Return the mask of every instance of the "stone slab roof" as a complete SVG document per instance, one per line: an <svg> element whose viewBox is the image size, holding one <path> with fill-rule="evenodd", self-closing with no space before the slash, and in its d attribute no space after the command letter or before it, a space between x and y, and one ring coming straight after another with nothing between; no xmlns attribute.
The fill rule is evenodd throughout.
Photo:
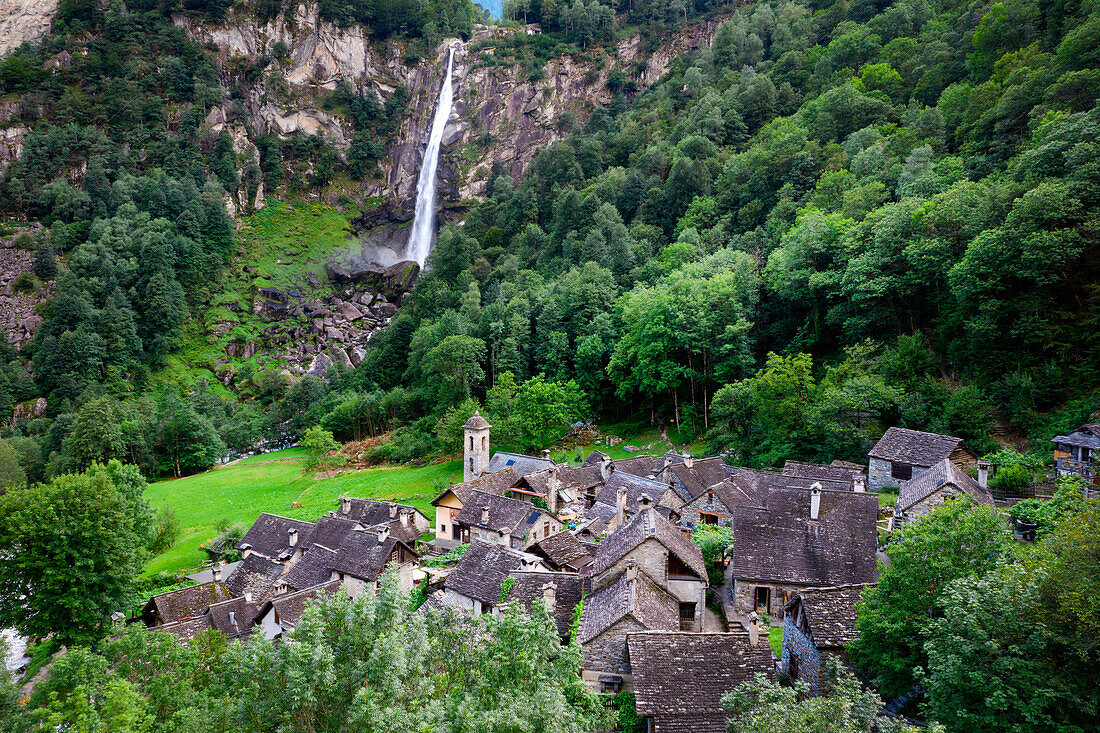
<svg viewBox="0 0 1100 733"><path fill-rule="evenodd" d="M611 463L615 471L645 478L652 478L656 476L668 465L675 465L683 462L684 457L671 451L662 456L655 456L647 454L636 455L629 458L615 460Z"/></svg>
<svg viewBox="0 0 1100 733"><path fill-rule="evenodd" d="M150 612L155 608L157 614L164 625L201 615L209 605L229 599L229 593L224 583L214 581L171 591L154 596L145 604L145 609Z"/></svg>
<svg viewBox="0 0 1100 733"><path fill-rule="evenodd" d="M857 464L839 465L827 465L796 461L786 461L781 471L782 475L799 477L814 480L826 480L841 483L851 483L853 478L865 473L865 469Z"/></svg>
<svg viewBox="0 0 1100 733"><path fill-rule="evenodd" d="M279 562L256 554L251 554L240 562L226 580L226 586L231 597L243 596L246 589L252 591L255 598L264 598L273 587L277 578L286 570L286 566Z"/></svg>
<svg viewBox="0 0 1100 733"><path fill-rule="evenodd" d="M1061 444L1079 447L1084 447L1092 449L1100 449L1100 423L1089 423L1081 426L1068 435L1062 435L1054 437L1051 442L1057 444Z"/></svg>
<svg viewBox="0 0 1100 733"><path fill-rule="evenodd" d="M323 516L319 518L311 531L299 544L299 548L305 553L315 544L331 549L339 547L346 536L364 526L357 521L350 519L346 516Z"/></svg>
<svg viewBox="0 0 1100 733"><path fill-rule="evenodd" d="M989 490L982 487L973 479L949 459L945 459L922 471L918 476L902 483L896 505L899 511L906 511L915 504L929 497L945 485L952 485L979 503L993 505L993 499Z"/></svg>
<svg viewBox="0 0 1100 733"><path fill-rule="evenodd" d="M330 595L337 592L341 587L340 581L330 581L324 584L292 593L277 596L265 602L257 612L256 616L260 617L266 614L270 608L274 608L278 613L280 625L285 628L296 626L307 606L322 594Z"/></svg>
<svg viewBox="0 0 1100 733"><path fill-rule="evenodd" d="M579 643L587 643L627 616L631 616L648 630L679 630L679 602L650 578L643 570L637 570L632 579L629 573L623 572L612 582L586 598L583 608L579 634Z"/></svg>
<svg viewBox="0 0 1100 733"><path fill-rule="evenodd" d="M522 454L503 452L498 451L491 457L487 472L491 474L511 467L521 477L551 467L554 463L547 459L539 458Z"/></svg>
<svg viewBox="0 0 1100 733"><path fill-rule="evenodd" d="M406 511L410 516L410 525L413 517L418 514L424 524L430 524L428 518L416 508L410 505L351 497L344 497L340 507L336 510L335 515L358 523L364 527L368 527L393 521L399 519L401 513ZM346 501L348 512L344 511Z"/></svg>
<svg viewBox="0 0 1100 733"><path fill-rule="evenodd" d="M204 615L184 620L152 627L148 630L155 632L166 632L172 634L182 641L188 641L211 628L209 616Z"/></svg>
<svg viewBox="0 0 1100 733"><path fill-rule="evenodd" d="M249 633L255 616L263 602L253 599L252 603L246 602L244 598L234 598L224 602L213 605L209 608L206 617L210 626L218 630L229 639L237 638Z"/></svg>
<svg viewBox="0 0 1100 733"><path fill-rule="evenodd" d="M532 553L544 556L555 568L576 568L590 563L595 559L573 534L567 530L562 530L536 543L529 549Z"/></svg>
<svg viewBox="0 0 1100 733"><path fill-rule="evenodd" d="M648 508L640 512L605 538L600 545L592 571L595 576L604 572L634 549L649 539L654 539L664 545L666 549L705 581L707 574L702 554L698 546L679 529L652 508Z"/></svg>
<svg viewBox="0 0 1100 733"><path fill-rule="evenodd" d="M455 518L456 522L463 525L482 528L495 532L501 532L510 537L523 538L539 515L550 515L546 511L536 507L532 503L475 490L470 494L469 501L464 503L462 509ZM489 510L487 521L483 521L483 510L486 506Z"/></svg>
<svg viewBox="0 0 1100 733"><path fill-rule="evenodd" d="M432 501L432 505L436 505L448 492L453 493L464 506L468 502L471 492L477 490L496 495L504 495L506 490L513 487L520 481L521 477L513 468L509 467L498 471L489 473L468 482L456 484L448 488L438 497Z"/></svg>
<svg viewBox="0 0 1100 733"><path fill-rule="evenodd" d="M332 577L332 571L336 564L337 552L319 543L314 543L293 566L282 579L290 590L294 591L303 590L329 581Z"/></svg>
<svg viewBox="0 0 1100 733"><path fill-rule="evenodd" d="M670 470L673 477L673 484L678 484L688 491L692 498L699 495L707 488L723 481L737 471L736 467L727 465L721 457L692 460L689 468L686 462L671 466Z"/></svg>
<svg viewBox="0 0 1100 733"><path fill-rule="evenodd" d="M508 574L514 581L511 590L505 598L505 602L523 608L529 612L536 602L545 602L546 586L554 586L554 608L551 616L558 630L559 637L566 638L570 635L575 609L582 599L582 580L579 575L572 573L518 570Z"/></svg>
<svg viewBox="0 0 1100 733"><path fill-rule="evenodd" d="M314 527L313 523L262 512L238 544L238 550L243 550L248 545L252 552L275 560L293 549L289 543L289 529L298 529L298 541L302 542Z"/></svg>
<svg viewBox="0 0 1100 733"><path fill-rule="evenodd" d="M597 493L595 498L595 502L612 507L612 515L617 504L617 498L620 487L625 487L627 492L626 510L628 514L636 513L638 499L643 494L647 494L654 503L658 501L667 489L669 484L616 470L609 476L607 480Z"/></svg>
<svg viewBox="0 0 1100 733"><path fill-rule="evenodd" d="M811 588L802 590L788 603L786 608L793 612L796 606L801 605L804 626L809 630L809 635L817 648L842 648L855 638L856 606L860 599L865 588L874 586L871 584L851 584L833 587Z"/></svg>
<svg viewBox="0 0 1100 733"><path fill-rule="evenodd" d="M734 538L731 550L731 574L734 579L825 586L872 582L875 576L875 554L877 547L878 500L876 494L836 491L820 491L819 519L810 520L811 493L805 490L796 488L769 488L765 498L765 508L746 506L730 508Z"/></svg>
<svg viewBox="0 0 1100 733"><path fill-rule="evenodd" d="M332 562L332 570L366 581L374 581L382 574L393 555L403 543L391 536L383 540L379 540L379 533L375 530L367 530L354 533L348 536L336 551L336 555ZM407 551L415 553L412 549L406 546Z"/></svg>
<svg viewBox="0 0 1100 733"><path fill-rule="evenodd" d="M891 427L868 453L869 457L895 462L924 467L931 466L948 457L962 442L961 438L895 427Z"/></svg>
<svg viewBox="0 0 1100 733"><path fill-rule="evenodd" d="M532 567L540 566L538 557L507 547L477 540L471 543L463 557L447 576L444 582L445 588L488 605L497 606L501 603L500 594L504 579L512 572L523 568L525 561Z"/></svg>
<svg viewBox="0 0 1100 733"><path fill-rule="evenodd" d="M753 679L756 672L774 678L773 656L765 638L755 647L750 645L747 633L638 632L628 635L628 648L633 675L638 716L653 718L653 733L725 733L729 715L721 705L721 697L742 683Z"/></svg>
<svg viewBox="0 0 1100 733"><path fill-rule="evenodd" d="M468 430L479 430L492 427L485 418L481 416L478 411L475 411L474 415L470 417L463 427Z"/></svg>

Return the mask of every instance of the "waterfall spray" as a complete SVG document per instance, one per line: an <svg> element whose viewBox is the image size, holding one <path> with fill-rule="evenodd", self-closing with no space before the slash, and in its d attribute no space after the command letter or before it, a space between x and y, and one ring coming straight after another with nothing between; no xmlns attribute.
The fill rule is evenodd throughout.
<svg viewBox="0 0 1100 733"><path fill-rule="evenodd" d="M443 133L452 109L453 94L452 83L452 69L455 49L452 45L449 54L446 76L440 93L428 143L418 181L414 220L406 248L406 258L414 261L423 266L429 252L434 231L437 178L437 169Z"/></svg>

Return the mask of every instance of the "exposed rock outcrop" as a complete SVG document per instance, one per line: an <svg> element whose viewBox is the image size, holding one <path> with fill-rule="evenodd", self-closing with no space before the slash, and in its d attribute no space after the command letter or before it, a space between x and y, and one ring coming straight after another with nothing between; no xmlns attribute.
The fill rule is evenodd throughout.
<svg viewBox="0 0 1100 733"><path fill-rule="evenodd" d="M58 0L0 0L0 57L26 42L35 42L41 39L48 31L57 12Z"/></svg>

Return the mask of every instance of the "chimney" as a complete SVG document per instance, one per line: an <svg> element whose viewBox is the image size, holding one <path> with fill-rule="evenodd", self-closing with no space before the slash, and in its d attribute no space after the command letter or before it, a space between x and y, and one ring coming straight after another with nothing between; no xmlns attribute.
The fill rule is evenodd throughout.
<svg viewBox="0 0 1100 733"><path fill-rule="evenodd" d="M602 480L606 482L613 471L612 459L606 455L601 458L599 467Z"/></svg>
<svg viewBox="0 0 1100 733"><path fill-rule="evenodd" d="M481 509L481 524L488 525L489 520L490 506L483 506Z"/></svg>
<svg viewBox="0 0 1100 733"><path fill-rule="evenodd" d="M293 527L288 529L288 542L290 547L296 547L298 543L298 529Z"/></svg>
<svg viewBox="0 0 1100 733"><path fill-rule="evenodd" d="M242 559L247 559L250 555L252 551L252 544L244 543L240 545L239 544L239 548Z"/></svg>
<svg viewBox="0 0 1100 733"><path fill-rule="evenodd" d="M550 514L556 517L558 511L559 489L558 466L554 465L551 470L547 486L547 507Z"/></svg>
<svg viewBox="0 0 1100 733"><path fill-rule="evenodd" d="M688 469L692 469L693 465L693 457L689 454L685 454L683 457L684 466Z"/></svg>
<svg viewBox="0 0 1100 733"><path fill-rule="evenodd" d="M275 595L283 595L287 594L288 590L287 584L285 580L280 580L275 588Z"/></svg>
<svg viewBox="0 0 1100 733"><path fill-rule="evenodd" d="M212 567L212 578L214 582L220 583L222 580L222 569L220 565L217 564Z"/></svg>
<svg viewBox="0 0 1100 733"><path fill-rule="evenodd" d="M349 498L342 496L341 499L341 510L343 514L349 514L351 509L351 502Z"/></svg>
<svg viewBox="0 0 1100 733"><path fill-rule="evenodd" d="M548 613L553 614L556 608L556 589L553 583L548 583L542 587L544 604Z"/></svg>
<svg viewBox="0 0 1100 733"><path fill-rule="evenodd" d="M816 482L811 487L810 517L813 521L819 519L821 494L821 484Z"/></svg>
<svg viewBox="0 0 1100 733"><path fill-rule="evenodd" d="M230 611L228 615L228 619L230 624L236 627L235 612L231 611Z"/></svg>
<svg viewBox="0 0 1100 733"><path fill-rule="evenodd" d="M856 493L866 493L866 481L865 477L861 473L853 478L853 491Z"/></svg>
<svg viewBox="0 0 1100 733"><path fill-rule="evenodd" d="M243 593L244 601L245 599L246 604L251 604L253 600L253 593L251 588L246 588Z"/></svg>
<svg viewBox="0 0 1100 733"><path fill-rule="evenodd" d="M538 558L530 555L524 555L521 561L521 570L530 572L535 570L539 562Z"/></svg>
<svg viewBox="0 0 1100 733"><path fill-rule="evenodd" d="M389 515L391 519L395 518L397 514L397 505L390 503L389 506Z"/></svg>
<svg viewBox="0 0 1100 733"><path fill-rule="evenodd" d="M383 525L378 528L377 536L380 544L384 543L388 540L390 533L390 527Z"/></svg>
<svg viewBox="0 0 1100 733"><path fill-rule="evenodd" d="M627 490L625 486L620 486L617 493L616 502L616 513L612 522L613 526L618 526L624 523L625 519L627 498Z"/></svg>
<svg viewBox="0 0 1100 733"><path fill-rule="evenodd" d="M750 646L755 647L759 644L759 625L760 619L755 611L748 614L748 629Z"/></svg>
<svg viewBox="0 0 1100 733"><path fill-rule="evenodd" d="M544 449L542 452L542 458L545 460L549 461L551 458L551 453L549 449Z"/></svg>
<svg viewBox="0 0 1100 733"><path fill-rule="evenodd" d="M400 515L400 522L403 527L408 527L409 523L409 512L403 511Z"/></svg>
<svg viewBox="0 0 1100 733"><path fill-rule="evenodd" d="M643 492L644 493L640 494L637 500L637 507L639 512L651 507L653 502L651 498L648 494Z"/></svg>
<svg viewBox="0 0 1100 733"><path fill-rule="evenodd" d="M979 459L977 465L977 482L981 488L988 488L988 480L991 463L988 459Z"/></svg>
<svg viewBox="0 0 1100 733"><path fill-rule="evenodd" d="M635 580L637 576L637 565L635 561L632 560L627 563L626 570L626 578L628 582Z"/></svg>

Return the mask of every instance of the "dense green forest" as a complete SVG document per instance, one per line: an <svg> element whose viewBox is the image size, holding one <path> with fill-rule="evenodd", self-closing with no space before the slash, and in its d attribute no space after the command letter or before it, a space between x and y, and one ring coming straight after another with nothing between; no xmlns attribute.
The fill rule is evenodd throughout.
<svg viewBox="0 0 1100 733"><path fill-rule="evenodd" d="M116 457L137 463L149 475L197 471L228 451L290 439L318 423L345 439L388 433L374 459L404 461L454 447L455 426L481 402L507 443L531 449L554 439L544 428L584 419L653 421L706 439L737 462L769 466L790 457L858 459L887 423L957 434L981 451L994 449L991 433L1023 437L1041 454L1050 436L1085 421L1097 406L1100 300L1096 213L1100 14L1089 3L762 2L732 11L701 4L605 6L594 3L516 5L508 13L544 22L543 36L518 36L510 56L536 65L549 49L585 56L584 47L638 28L656 38L711 12L727 14L711 46L680 57L656 87L638 92L637 69L607 79L616 99L593 115L538 155L518 181L497 173L461 225L446 225L417 288L357 369L290 382L271 368L254 376L255 388L236 396L208 383L170 385L150 379L208 296L206 285L234 250L233 234L220 202L223 192L252 194L261 178L269 190L297 196L323 190L333 175L368 175L401 117L402 90L386 103L341 84L326 102L350 114L358 131L344 163L320 137L258 137L259 158L237 167L228 135L195 135L211 106L239 98L274 58L217 73L210 51L187 40L158 5L86 13L80 3L64 5L53 34L38 48L25 48L0 63L5 92L19 94L32 134L1 185L9 214L28 210L49 228L38 249L44 274L63 258L58 294L32 347L33 379L10 351L0 357L0 397L5 407L41 394L49 399L48 419L19 424L5 445L31 480ZM429 36L466 31L471 14L447 11ZM86 49L55 73L42 71L43 62L78 43ZM339 22L372 23L365 4ZM375 28L424 45L427 34ZM75 161L87 166L81 181L65 175ZM187 11L215 18L226 8L194 7Z"/></svg>

